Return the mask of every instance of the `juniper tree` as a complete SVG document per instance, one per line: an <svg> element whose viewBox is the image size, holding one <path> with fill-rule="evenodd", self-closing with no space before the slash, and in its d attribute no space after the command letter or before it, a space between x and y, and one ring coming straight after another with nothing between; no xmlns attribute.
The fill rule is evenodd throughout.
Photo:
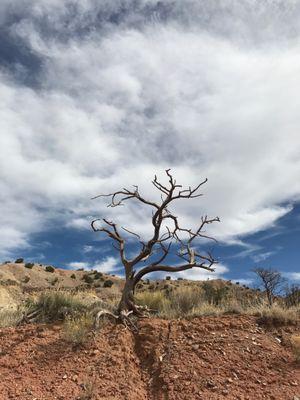
<svg viewBox="0 0 300 400"><path fill-rule="evenodd" d="M135 304L134 295L135 288L139 281L147 275L154 272L166 272L170 273L184 271L195 268L213 272L216 262L210 251L200 253L198 239L203 239L217 241L212 237L208 236L205 231L206 226L219 221L218 217L210 218L206 215L199 218L199 226L194 230L181 226L178 218L170 210L170 204L185 199L193 199L201 197L200 188L207 182L207 178L193 188L185 188L176 182L169 169L166 172L168 183L163 185L155 175L152 184L160 195L160 201L156 202L141 195L138 186L133 186L133 190L124 188L111 194L101 194L93 198L108 197L110 201L108 207L119 207L129 201L136 201L152 209L151 225L153 231L147 240L142 239L140 235L116 224L106 218L93 220L90 225L94 231L105 234L112 240L114 248L118 251L120 259L124 269L125 283L118 309L118 317L132 315L142 316L142 308ZM128 244L128 235L132 235L139 247L136 253L133 257L128 258L127 254ZM172 253L181 260L179 264L168 261Z"/></svg>

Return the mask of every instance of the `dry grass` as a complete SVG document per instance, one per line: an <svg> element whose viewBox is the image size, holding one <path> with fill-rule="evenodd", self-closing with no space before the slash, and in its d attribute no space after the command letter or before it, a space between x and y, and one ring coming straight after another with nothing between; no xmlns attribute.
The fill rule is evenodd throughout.
<svg viewBox="0 0 300 400"><path fill-rule="evenodd" d="M39 310L40 320L43 321L49 321L64 320L68 316L73 315L84 312L86 310L87 306L84 301L72 294L61 290L53 291L49 290L41 294L33 306L33 309Z"/></svg>
<svg viewBox="0 0 300 400"><path fill-rule="evenodd" d="M248 312L258 317L259 317L259 323L265 326L271 327L275 327L291 325L296 325L299 321L299 309L295 308L283 308L278 305L274 305L271 307L263 306L255 308Z"/></svg>
<svg viewBox="0 0 300 400"><path fill-rule="evenodd" d="M295 356L297 362L300 362L300 337L299 335L295 335L291 337L291 343L293 352Z"/></svg>
<svg viewBox="0 0 300 400"><path fill-rule="evenodd" d="M166 312L166 311L170 306L170 302L162 291L158 291L152 292L145 291L143 292L137 293L136 298L137 305L146 306L152 310L156 311L155 312L160 314Z"/></svg>
<svg viewBox="0 0 300 400"><path fill-rule="evenodd" d="M94 320L91 314L86 313L75 317L66 319L63 325L63 337L67 342L71 343L76 346L82 345L90 340L90 336L89 334L92 330Z"/></svg>
<svg viewBox="0 0 300 400"><path fill-rule="evenodd" d="M136 300L139 305L148 306L151 310L155 310L160 317L169 319L183 317L190 317L204 315L216 315L220 313L220 308L208 303L203 300L202 292L200 288L190 287L186 286L184 287L180 287L169 294L166 294L162 291L146 292L148 291L141 292L136 295Z"/></svg>
<svg viewBox="0 0 300 400"><path fill-rule="evenodd" d="M208 301L201 287L192 286L183 286L175 289L168 293L160 290L151 292L145 291L138 293L136 296L137 303L141 305L146 305L151 309L155 310L160 317L169 319L173 318L211 315L232 314L247 314L257 316L260 323L270 327L275 326L294 325L299 322L300 310L296 308L284 308L279 305L275 305L271 308L255 298L252 303L248 298L246 302L239 293L235 298L234 291L218 305L212 302Z"/></svg>
<svg viewBox="0 0 300 400"><path fill-rule="evenodd" d="M196 287L179 287L177 290L173 291L170 295L171 308L177 310L178 313L183 314L188 314L194 309L201 306L203 303L203 294L201 289Z"/></svg>
<svg viewBox="0 0 300 400"><path fill-rule="evenodd" d="M24 311L21 309L14 310L16 309L11 310L7 309L4 309L0 311L0 328L15 326L19 323L22 318L23 314Z"/></svg>

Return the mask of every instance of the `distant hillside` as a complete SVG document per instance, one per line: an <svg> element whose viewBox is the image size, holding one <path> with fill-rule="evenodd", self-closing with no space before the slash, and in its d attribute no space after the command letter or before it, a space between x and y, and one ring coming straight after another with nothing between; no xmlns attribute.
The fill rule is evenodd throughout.
<svg viewBox="0 0 300 400"><path fill-rule="evenodd" d="M67 270L36 263L23 263L10 262L8 263L0 264L0 308L16 308L18 304L26 300L28 294L49 289L57 289L86 291L92 289L95 295L100 298L105 300L114 296L118 298L124 284L124 279L96 271L84 270ZM187 287L200 287L204 290L206 299L212 298L214 303L215 302L227 295L231 295L241 303L254 302L263 296L260 292L248 288L229 281L219 279L206 281L194 281L178 278L174 275L171 277L166 276L166 279L153 280L147 279L142 280L137 286L137 292L150 292L163 291L166 295L171 292L179 288Z"/></svg>
<svg viewBox="0 0 300 400"><path fill-rule="evenodd" d="M81 290L85 291L93 287L95 295L104 299L119 293L123 284L123 279L105 274L100 273L96 271L68 270L56 268L52 266L34 263L33 264L19 263L8 263L0 264L0 310L4 308L16 309L21 304L28 299L31 294L51 289L55 290L59 289L70 290Z"/></svg>
<svg viewBox="0 0 300 400"><path fill-rule="evenodd" d="M84 288L91 286L99 287L103 286L105 281L109 279L116 283L121 282L120 278L115 277L102 274L96 271L70 270L57 268L41 264L19 263L12 263L0 264L0 285L5 286L21 286L24 290L40 290L54 287L67 289Z"/></svg>

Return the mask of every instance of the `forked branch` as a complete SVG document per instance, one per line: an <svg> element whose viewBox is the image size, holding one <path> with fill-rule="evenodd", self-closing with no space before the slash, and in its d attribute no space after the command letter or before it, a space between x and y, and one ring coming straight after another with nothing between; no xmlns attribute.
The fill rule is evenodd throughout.
<svg viewBox="0 0 300 400"><path fill-rule="evenodd" d="M160 192L160 202L147 199L140 194L138 186L134 185L132 190L126 188L106 195L101 194L93 198L110 197L110 202L107 207L115 207L122 206L128 201L133 199L152 208L152 234L148 240L141 240L140 235L133 231L123 227L122 230L137 240L141 247L131 259L126 258L125 251L128 246L128 235L122 236L117 226L114 222L103 218L101 227L97 227L97 220L92 221L91 225L93 230L97 232L103 232L112 239L119 252L121 260L125 268L126 276L126 284L131 292L128 310L135 312L132 293L137 282L146 274L159 271L172 272L179 272L194 268L200 268L209 271L214 271L213 266L217 262L210 253L199 252L197 238L217 241L205 232L205 228L212 223L220 221L218 217L211 218L207 216L201 217L199 226L195 230L181 226L177 216L170 211L170 205L175 201L182 199L194 199L202 196L200 189L206 183L207 179L200 182L197 186L185 188L175 180L169 169L166 169L167 183L160 182L155 174L152 185ZM181 258L185 263L172 266L173 262L167 262L168 258L172 253L173 248L174 255ZM124 301L124 295L121 300Z"/></svg>

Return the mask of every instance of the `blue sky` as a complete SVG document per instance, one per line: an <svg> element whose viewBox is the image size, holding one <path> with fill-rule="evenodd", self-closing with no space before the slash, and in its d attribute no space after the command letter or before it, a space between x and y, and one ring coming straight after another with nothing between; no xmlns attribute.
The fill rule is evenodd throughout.
<svg viewBox="0 0 300 400"><path fill-rule="evenodd" d="M178 180L190 186L208 177L201 199L177 206L176 211L185 225L193 227L202 214L219 215L222 222L210 229L219 242L213 250L220 263L214 276L251 283L253 267L258 265L279 269L289 280L300 281L298 258L300 210L300 98L300 2L292 0L263 1L213 0L118 1L94 0L3 0L0 5L0 227L0 256L3 261L19 257L70 268L83 266L121 274L119 264L111 245L90 230L89 223L93 217L107 216L146 237L150 234L146 210L130 206L119 209L107 209L104 200L90 201L94 195L137 184L146 196L156 198L149 182L155 173L162 177L164 169L171 168ZM182 274L193 279L212 277L199 271Z"/></svg>

